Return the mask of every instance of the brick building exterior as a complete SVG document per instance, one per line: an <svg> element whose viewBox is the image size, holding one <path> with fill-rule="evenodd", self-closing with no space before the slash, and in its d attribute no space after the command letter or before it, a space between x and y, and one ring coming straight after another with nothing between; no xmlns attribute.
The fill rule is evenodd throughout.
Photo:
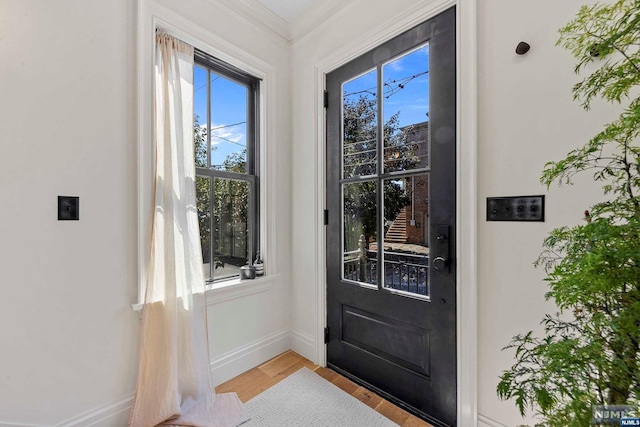
<svg viewBox="0 0 640 427"><path fill-rule="evenodd" d="M384 241L428 246L428 199L429 189L428 174L405 178L405 187L411 202L397 216L385 237ZM429 122L422 122L401 129L408 134L407 143L416 147L415 155L421 160L415 168L426 168L429 164Z"/></svg>

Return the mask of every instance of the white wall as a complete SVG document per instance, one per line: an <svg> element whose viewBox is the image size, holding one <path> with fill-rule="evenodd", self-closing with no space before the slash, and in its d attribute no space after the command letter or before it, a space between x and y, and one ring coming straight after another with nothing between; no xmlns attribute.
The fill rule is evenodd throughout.
<svg viewBox="0 0 640 427"><path fill-rule="evenodd" d="M134 1L34 0L0 0L0 195L4 201L0 206L0 338L0 425L88 426L106 413L122 412L98 425L124 426L137 369L138 318L129 305L137 299L136 222L136 7ZM533 268L544 234L556 226L579 222L585 208L599 196L585 178L574 187L546 191L537 181L545 161L558 158L597 131L612 111L598 106L586 114L571 99L573 61L565 51L554 46L559 26L568 20L583 1L482 0L478 2L478 323L478 410L485 425L514 425L521 421L511 402L499 402L494 394L498 375L512 363L510 354L499 351L515 333L537 328L542 314L553 309L544 299L543 273ZM270 233L277 239L273 280L260 283L255 293L242 289L217 293L210 305L213 367L220 380L287 347L291 325L293 349L316 361L314 313L317 299L316 281L309 271L319 257L315 219L319 217L317 168L323 168L313 143L318 127L315 68L347 45L386 31L393 20L417 4L413 1L376 2L353 0L318 30L288 45L278 36L265 32L211 0L169 1L160 2L275 69L275 143L274 210L277 219ZM547 194L547 222L533 224L485 223L484 200L488 195ZM80 222L56 221L56 195L80 195ZM519 58L512 51L521 39L532 44L531 53Z"/></svg>
<svg viewBox="0 0 640 427"><path fill-rule="evenodd" d="M524 424L512 402L499 402L495 392L499 374L512 365L512 354L500 351L516 333L539 329L538 324L544 313L556 311L544 298L546 290L543 273L532 266L540 251L543 238L553 227L578 223L589 204L598 199L599 193L587 177L577 180L575 187L552 188L549 192L538 182L545 161L561 158L567 151L586 142L611 115L611 111L597 105L591 113L585 113L572 99L570 89L577 80L573 73L573 60L565 50L554 46L560 26L570 19L584 1L478 0L477 76L478 82L477 194L478 336L478 409L481 425L498 426ZM322 206L318 205L315 192L320 184L311 171L320 166L313 142L316 134L316 79L315 68L348 46L362 44L372 29L384 30L416 2L407 1L377 2L374 8L365 0L354 0L321 29L293 44L293 142L293 215L292 328L313 336L317 332L310 316L316 302L315 283L305 275L305 270L317 260L315 229L308 223ZM485 222L485 201L488 196L547 194L546 223ZM520 40L528 41L533 48L526 56L517 56L513 51ZM315 349L306 349L312 358Z"/></svg>
<svg viewBox="0 0 640 427"><path fill-rule="evenodd" d="M600 198L602 193L589 179L589 173L577 179L575 186L553 186L548 190L538 182L545 162L562 159L569 150L587 142L612 115L612 110L596 105L592 111L586 112L572 99L571 88L579 79L573 72L574 61L568 51L554 45L559 36L558 29L572 18L584 0L563 1L545 0L533 3L523 0L499 0L478 2L478 89L478 159L479 171L478 194L478 279L479 310L478 327L478 405L480 414L507 425L515 425L521 420L512 402L498 402L495 391L500 373L511 366L513 353L499 350L516 334L539 329L539 322L544 314L557 312L551 302L545 302L544 295L548 288L543 281L544 272L531 266L541 251L542 240L553 227L578 224L589 205ZM486 196L546 194L546 222L530 224L484 221ZM522 57L512 53L521 39L531 44L531 51Z"/></svg>
<svg viewBox="0 0 640 427"><path fill-rule="evenodd" d="M35 0L0 0L0 198L0 357L0 426L125 426L137 369L139 318L130 305L137 301L136 202L137 198L136 83L136 2L131 0L92 1L80 0L41 1ZM191 20L274 67L277 78L275 96L275 151L275 222L269 234L277 237L275 258L279 264L267 266L277 276L260 284L260 292L246 295L246 291L217 293L210 308L213 371L227 376L240 372L289 347L288 281L289 231L289 60L286 43L253 29L212 2L193 0L187 2L164 2L170 7L180 6ZM56 205L58 195L80 196L80 222L57 222Z"/></svg>
<svg viewBox="0 0 640 427"><path fill-rule="evenodd" d="M97 2L71 1L56 2L5 0L0 3L0 192L4 201L0 210L0 338L0 421L50 425L119 398L132 391L137 357L138 319L129 306L135 297L135 119L134 54L135 4L130 1ZM57 195L80 196L80 222L57 222Z"/></svg>

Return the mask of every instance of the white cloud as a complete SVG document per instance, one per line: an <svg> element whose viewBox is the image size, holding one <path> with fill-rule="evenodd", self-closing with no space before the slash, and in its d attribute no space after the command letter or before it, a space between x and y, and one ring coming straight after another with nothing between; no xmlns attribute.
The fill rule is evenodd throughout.
<svg viewBox="0 0 640 427"><path fill-rule="evenodd" d="M404 58L402 58L394 61L388 64L387 64L391 70L396 72L400 72L404 70L404 67L402 63Z"/></svg>
<svg viewBox="0 0 640 427"><path fill-rule="evenodd" d="M212 124L211 129L211 145L213 146L218 145L223 142L240 144L245 146L245 132L241 126L229 126L221 124ZM201 128L206 129L206 125L200 125Z"/></svg>

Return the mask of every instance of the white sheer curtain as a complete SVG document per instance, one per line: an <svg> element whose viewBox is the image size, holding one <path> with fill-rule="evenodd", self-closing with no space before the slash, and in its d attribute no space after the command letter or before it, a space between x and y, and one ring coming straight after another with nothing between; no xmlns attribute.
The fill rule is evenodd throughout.
<svg viewBox="0 0 640 427"><path fill-rule="evenodd" d="M130 418L129 427L179 426L212 427L235 427L248 419L247 412L235 393L216 395L211 380L209 360L204 278L196 205L193 136L193 47L160 31L156 35L155 90L156 169L155 186L155 205L143 318L139 370L134 403Z"/></svg>

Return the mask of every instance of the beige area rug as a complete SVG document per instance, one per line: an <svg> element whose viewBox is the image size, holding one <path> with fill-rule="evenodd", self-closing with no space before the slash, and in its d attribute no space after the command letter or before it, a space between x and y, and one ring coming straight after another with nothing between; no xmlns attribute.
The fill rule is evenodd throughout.
<svg viewBox="0 0 640 427"><path fill-rule="evenodd" d="M249 401L246 405L249 412L250 420L241 427L370 427L392 427L397 425L385 417L308 369L303 368Z"/></svg>

